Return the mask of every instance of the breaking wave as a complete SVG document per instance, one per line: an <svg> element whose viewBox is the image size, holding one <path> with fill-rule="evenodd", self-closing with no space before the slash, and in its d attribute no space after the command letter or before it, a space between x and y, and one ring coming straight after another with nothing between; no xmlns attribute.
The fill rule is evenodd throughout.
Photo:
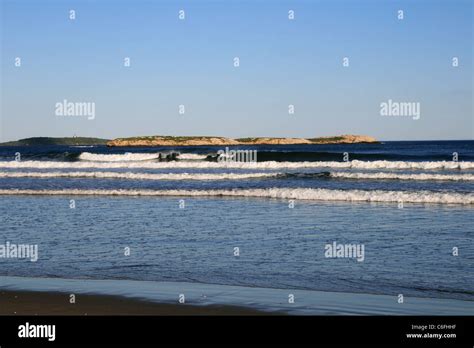
<svg viewBox="0 0 474 348"><path fill-rule="evenodd" d="M87 161L100 162L119 162L138 161L142 161L155 160L160 158L160 154L146 153L136 153L114 154L98 154L86 152L82 152L78 157L79 160Z"/></svg>
<svg viewBox="0 0 474 348"><path fill-rule="evenodd" d="M116 172L102 172L0 172L0 178L88 178L111 179L152 180L239 180L257 178L278 178L282 179L293 178L309 179L324 178L374 180L410 180L433 181L474 181L474 174L459 174L455 175L447 174L433 174L429 173L411 174L387 173L382 172L376 173L331 172L303 173L270 173L266 172L260 173L217 173L213 174L205 173L170 173L162 174L140 173L126 172L128 173Z"/></svg>
<svg viewBox="0 0 474 348"><path fill-rule="evenodd" d="M199 173L174 173L160 174L138 173L98 172L0 172L0 178L74 178L89 178L112 179L150 180L232 180L237 180L268 177L273 177L277 174L269 173L248 173L244 174L236 173L221 173L217 174Z"/></svg>
<svg viewBox="0 0 474 348"><path fill-rule="evenodd" d="M207 155L195 154L189 153L180 153L177 155L179 160L204 160L209 156Z"/></svg>
<svg viewBox="0 0 474 348"><path fill-rule="evenodd" d="M348 162L277 162L273 161L265 162L248 163L240 162L231 162L185 161L153 162L147 162L144 157L140 160L133 156L130 161L109 156L126 156L124 155L97 155L93 154L91 158L99 158L96 156L107 156L108 161L97 162L89 161L70 162L48 161L6 161L0 162L0 168L111 168L138 168L155 169L178 168L199 168L203 169L212 168L259 169L265 170L309 168L381 169L396 169L407 170L411 169L424 170L455 169L465 170L468 169L474 169L474 162L457 162L445 161L423 162L385 161L363 161L355 160ZM152 156L156 155L144 154L133 154L131 155Z"/></svg>
<svg viewBox="0 0 474 348"><path fill-rule="evenodd" d="M163 153L136 153L114 154L98 154L86 152L82 152L77 158L82 161L97 162L126 162L147 161L162 160L166 161L178 159L181 160L205 160L209 155L186 153L173 152Z"/></svg>
<svg viewBox="0 0 474 348"><path fill-rule="evenodd" d="M474 193L449 193L426 191L414 191L416 192L402 191L364 190L342 190L291 188L270 188L268 189L242 189L226 190L222 189L210 190L123 190L93 189L89 190L75 189L51 190L7 189L0 190L0 195L88 195L111 196L214 196L241 197L256 197L282 199L290 199L324 201L367 202L393 202L449 204L474 204Z"/></svg>
<svg viewBox="0 0 474 348"><path fill-rule="evenodd" d="M361 173L339 172L332 172L328 175L333 178L361 179L390 180L422 180L429 181L427 180L454 181L474 181L474 174L459 174L455 175L443 174L435 174L427 173L411 174L389 173Z"/></svg>

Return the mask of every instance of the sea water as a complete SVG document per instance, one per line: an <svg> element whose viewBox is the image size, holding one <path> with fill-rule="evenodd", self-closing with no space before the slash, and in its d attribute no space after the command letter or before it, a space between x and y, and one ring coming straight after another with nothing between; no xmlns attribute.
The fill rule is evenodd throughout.
<svg viewBox="0 0 474 348"><path fill-rule="evenodd" d="M13 286L17 276L36 279L78 279L115 281L114 287L130 288L125 282L176 284L176 295L181 285L191 292L192 285L214 287L207 298L223 291L229 295L218 302L225 304L238 298L236 291L249 296L239 302L271 310L288 302L288 295L298 293L295 306L305 313L320 313L321 301L312 302L310 294L346 294L342 297L331 297L332 304L324 313L352 313L349 296L380 296L393 304L370 308L374 301L366 301L364 308L354 312L383 314L395 312L392 305L401 305L399 298L449 301L443 308L471 308L474 300L474 141L452 142L389 142L381 144L264 146L244 147L258 150L258 163L219 163L214 160L219 147L144 148L70 147L0 147L0 214L1 220L0 243L38 245L38 261L1 258L4 285ZM363 260L352 257L327 257L327 245L353 245L364 251ZM159 160L158 152L181 152L174 161ZM433 313L434 305L417 305L414 314ZM269 301L251 299L258 294L248 289L266 290ZM282 292L280 302L274 298L275 291ZM15 153L21 153L21 161L15 161ZM343 161L345 152L349 155L349 161Z"/></svg>

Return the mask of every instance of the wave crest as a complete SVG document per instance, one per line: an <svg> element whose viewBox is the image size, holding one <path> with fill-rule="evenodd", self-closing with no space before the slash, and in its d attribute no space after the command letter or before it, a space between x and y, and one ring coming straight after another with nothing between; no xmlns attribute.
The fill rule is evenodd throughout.
<svg viewBox="0 0 474 348"><path fill-rule="evenodd" d="M50 190L6 189L0 190L0 195L88 195L111 196L186 196L190 197L201 196L253 197L323 201L368 202L381 202L392 203L396 202L417 203L456 204L474 204L474 194L470 193L451 193L424 191L417 191L413 192L403 191L359 190L336 190L324 189L282 188L271 188L267 189L243 189L225 190L221 189L213 190L114 190L98 189L88 190L74 189Z"/></svg>
<svg viewBox="0 0 474 348"><path fill-rule="evenodd" d="M120 160L110 157L108 161L96 162L92 161L74 162L44 161L10 161L0 162L0 168L106 168L138 168L155 169L178 168L199 168L203 169L222 168L275 170L278 169L319 168L370 169L400 169L404 170L417 169L432 170L439 169L458 169L463 170L470 169L474 169L474 162L452 162L446 161L424 162L382 161L361 161L355 160L348 162L276 162L275 161L250 163L234 162L182 161L156 162L150 162L133 160L127 161L123 158ZM94 155L95 156L124 156L126 155ZM135 155L145 155L145 154L132 154ZM154 155L146 154L148 156L156 156ZM130 158L138 158L133 156Z"/></svg>
<svg viewBox="0 0 474 348"><path fill-rule="evenodd" d="M430 180L443 181L474 181L474 174L457 174L453 175L445 174L436 174L426 173L412 174L390 173L364 173L342 172L332 172L328 175L333 178L352 179L390 180L422 180L426 181Z"/></svg>
<svg viewBox="0 0 474 348"><path fill-rule="evenodd" d="M227 180L239 180L256 178L273 177L277 174L269 173L219 173L215 174L201 173L171 173L161 174L139 173L100 172L0 172L0 178L82 178L118 179L145 180Z"/></svg>
<svg viewBox="0 0 474 348"><path fill-rule="evenodd" d="M114 154L99 154L84 152L79 155L79 160L97 162L121 162L138 161L142 161L155 160L160 158L160 154L146 153L136 153Z"/></svg>

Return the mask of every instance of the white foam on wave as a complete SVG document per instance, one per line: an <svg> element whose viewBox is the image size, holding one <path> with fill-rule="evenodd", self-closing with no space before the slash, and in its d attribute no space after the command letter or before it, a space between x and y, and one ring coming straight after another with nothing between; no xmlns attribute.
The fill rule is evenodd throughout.
<svg viewBox="0 0 474 348"><path fill-rule="evenodd" d="M217 174L199 173L173 173L161 174L139 173L98 172L0 172L0 178L67 178L91 178L114 179L148 180L232 180L237 180L257 178L268 177L273 177L277 174L267 173L247 173L243 174L239 173L221 173Z"/></svg>
<svg viewBox="0 0 474 348"><path fill-rule="evenodd" d="M327 168L382 169L423 169L427 170L436 169L474 169L474 162L456 162L446 161L424 162L384 161L363 161L355 160L348 162L336 162L332 161L326 162L278 162L272 161L251 163L237 162L229 162L187 161L153 162L147 162L127 161L122 157L122 160L103 162L82 161L74 162L42 161L8 161L0 162L0 168L104 168L138 168L155 169L178 168L198 168L205 169L212 168L258 169L263 170L310 168ZM123 156L125 155L93 155L96 156ZM151 154L140 154L148 156Z"/></svg>
<svg viewBox="0 0 474 348"><path fill-rule="evenodd" d="M84 161L101 162L117 162L140 161L153 160L159 158L159 154L141 153L136 153L114 154L99 154L84 152L79 155L79 159Z"/></svg>
<svg viewBox="0 0 474 348"><path fill-rule="evenodd" d="M474 204L474 194L470 193L449 193L425 191L417 191L413 192L407 191L358 190L340 190L320 189L290 188L269 188L267 189L239 189L227 190L223 189L209 190L124 190L92 189L88 190L78 189L48 190L8 189L4 189L0 190L0 195L87 195L110 196L186 196L188 197L199 196L254 197L324 201L367 202L388 202L425 203L448 204Z"/></svg>
<svg viewBox="0 0 474 348"><path fill-rule="evenodd" d="M474 181L474 174L457 174L453 175L447 174L440 174L422 173L416 174L382 173L362 173L340 172L331 172L330 177L336 178L359 179L369 179L382 180L386 179L395 180L422 180L429 181L427 180L456 181Z"/></svg>
<svg viewBox="0 0 474 348"><path fill-rule="evenodd" d="M203 160L207 158L207 155L198 154L186 153L181 153L178 155L178 159L183 160Z"/></svg>
<svg viewBox="0 0 474 348"><path fill-rule="evenodd" d="M267 172L261 173L183 173L170 173L162 174L140 173L126 172L128 173L114 172L59 172L0 172L0 178L89 178L112 179L149 180L239 180L257 178L265 178L280 177L285 178L285 173L271 173ZM338 172L331 172L328 176L332 178L372 180L413 180L436 181L474 181L474 174L434 174L426 173L414 174L384 173L386 172L370 173ZM302 179L307 175L312 176L316 173L301 173ZM299 175L290 173L287 175Z"/></svg>

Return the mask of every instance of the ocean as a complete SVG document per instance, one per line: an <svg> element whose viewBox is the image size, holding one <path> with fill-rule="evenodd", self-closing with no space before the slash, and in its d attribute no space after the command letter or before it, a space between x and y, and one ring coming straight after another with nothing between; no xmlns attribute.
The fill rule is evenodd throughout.
<svg viewBox="0 0 474 348"><path fill-rule="evenodd" d="M406 141L375 144L238 146L234 149L257 150L257 163L218 162L215 155L223 147L158 147L124 148L97 146L0 147L1 243L38 245L38 261L1 257L0 287L70 291L97 292L174 302L182 292L190 293L190 303L243 305L264 310L303 314L474 314L474 141ZM341 255L327 252L332 246L350 246Z"/></svg>

